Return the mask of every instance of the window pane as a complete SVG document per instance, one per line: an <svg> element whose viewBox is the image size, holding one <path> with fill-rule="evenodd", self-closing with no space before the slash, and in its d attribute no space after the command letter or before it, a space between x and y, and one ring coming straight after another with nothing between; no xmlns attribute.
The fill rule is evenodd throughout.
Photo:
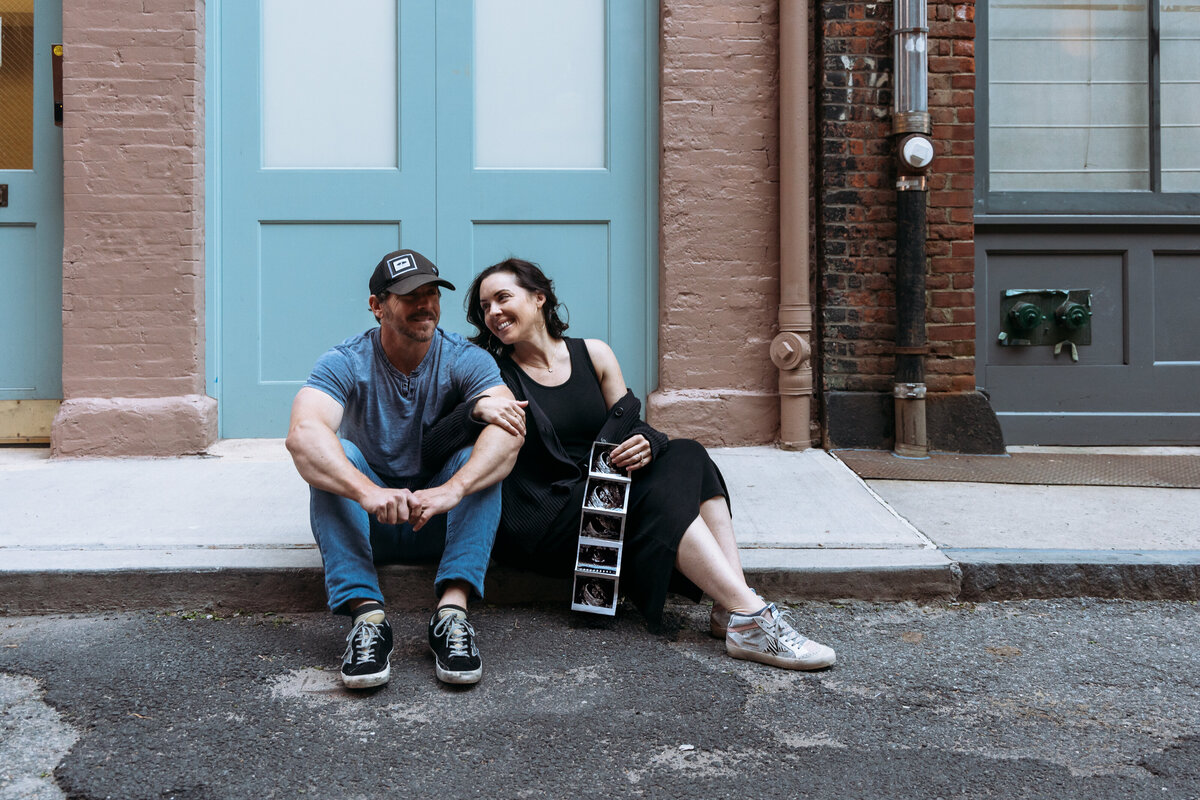
<svg viewBox="0 0 1200 800"><path fill-rule="evenodd" d="M603 0L475 0L475 158L478 168L597 168L605 166L606 97L605 88L606 56L605 6Z"/></svg>
<svg viewBox="0 0 1200 800"><path fill-rule="evenodd" d="M1162 91L1162 187L1166 192L1200 192L1200 78L1200 5L1166 1L1161 8L1161 23L1160 76Z"/></svg>
<svg viewBox="0 0 1200 800"><path fill-rule="evenodd" d="M1148 70L1148 12L1143 0L1096 5L1084 0L1052 0L1030 4L1027 0L995 0L989 7L989 53L988 74L990 187L994 191L1104 191L1149 189Z"/></svg>
<svg viewBox="0 0 1200 800"><path fill-rule="evenodd" d="M263 78L263 166L289 168L345 168L396 167L398 150L396 5L392 0L365 0L334 6L318 0L264 0L262 18Z"/></svg>
<svg viewBox="0 0 1200 800"><path fill-rule="evenodd" d="M24 2L8 2L0 4L0 169L29 170L33 168L33 0ZM47 52L43 57L50 59Z"/></svg>

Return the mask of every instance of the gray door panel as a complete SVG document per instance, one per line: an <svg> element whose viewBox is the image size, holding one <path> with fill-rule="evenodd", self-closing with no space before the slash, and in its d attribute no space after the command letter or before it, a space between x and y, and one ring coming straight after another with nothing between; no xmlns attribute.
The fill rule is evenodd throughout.
<svg viewBox="0 0 1200 800"><path fill-rule="evenodd" d="M1193 229L1137 226L1096 228L1080 226L1039 229L981 226L977 228L977 375L989 394L1009 444L1200 444L1200 235ZM1092 298L1091 343L1077 347L1078 361L1073 361L1067 345L1056 356L1052 345L1003 346L998 338L1005 325L1001 304L1006 291L1017 289L1090 289Z"/></svg>

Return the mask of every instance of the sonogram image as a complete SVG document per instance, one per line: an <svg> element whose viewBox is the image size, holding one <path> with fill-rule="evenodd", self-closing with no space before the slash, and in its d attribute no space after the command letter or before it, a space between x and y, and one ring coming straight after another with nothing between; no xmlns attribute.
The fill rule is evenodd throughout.
<svg viewBox="0 0 1200 800"><path fill-rule="evenodd" d="M616 541L620 539L622 534L622 518L601 514L584 512L580 532L582 536L606 539Z"/></svg>
<svg viewBox="0 0 1200 800"><path fill-rule="evenodd" d="M625 470L615 466L611 463L611 455L614 447L604 447L596 446L593 455L591 466L591 472L599 474L614 475L625 475Z"/></svg>
<svg viewBox="0 0 1200 800"><path fill-rule="evenodd" d="M581 545L579 549L578 565L582 567L594 566L616 570L619 550L617 548L593 545Z"/></svg>
<svg viewBox="0 0 1200 800"><path fill-rule="evenodd" d="M610 578L580 578L576 580L575 596L574 600L576 604L595 607L612 608L615 604L615 581Z"/></svg>
<svg viewBox="0 0 1200 800"><path fill-rule="evenodd" d="M617 511L623 510L626 488L624 484L598 481L591 486L586 503L588 507Z"/></svg>

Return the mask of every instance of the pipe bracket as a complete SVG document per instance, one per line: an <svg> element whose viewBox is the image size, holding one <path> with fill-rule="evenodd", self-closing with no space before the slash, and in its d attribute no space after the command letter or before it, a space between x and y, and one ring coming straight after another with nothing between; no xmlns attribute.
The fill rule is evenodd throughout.
<svg viewBox="0 0 1200 800"><path fill-rule="evenodd" d="M926 384L922 383L896 383L893 387L893 396L898 399L925 399L927 390Z"/></svg>

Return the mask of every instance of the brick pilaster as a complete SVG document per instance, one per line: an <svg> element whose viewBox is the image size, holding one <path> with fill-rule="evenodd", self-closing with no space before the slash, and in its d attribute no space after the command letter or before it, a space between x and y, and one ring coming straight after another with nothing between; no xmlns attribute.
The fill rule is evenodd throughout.
<svg viewBox="0 0 1200 800"><path fill-rule="evenodd" d="M201 451L216 438L216 402L204 396L204 8L201 0L65 0L63 11L64 69L64 181L63 382L65 401L53 428L52 443L56 455L172 454Z"/></svg>
<svg viewBox="0 0 1200 800"><path fill-rule="evenodd" d="M649 399L650 420L675 434L716 445L755 444L776 441L779 423L778 372L769 359L769 345L776 331L779 296L778 125L778 7L773 1L665 0L662 4L661 76L660 258L660 388Z"/></svg>

